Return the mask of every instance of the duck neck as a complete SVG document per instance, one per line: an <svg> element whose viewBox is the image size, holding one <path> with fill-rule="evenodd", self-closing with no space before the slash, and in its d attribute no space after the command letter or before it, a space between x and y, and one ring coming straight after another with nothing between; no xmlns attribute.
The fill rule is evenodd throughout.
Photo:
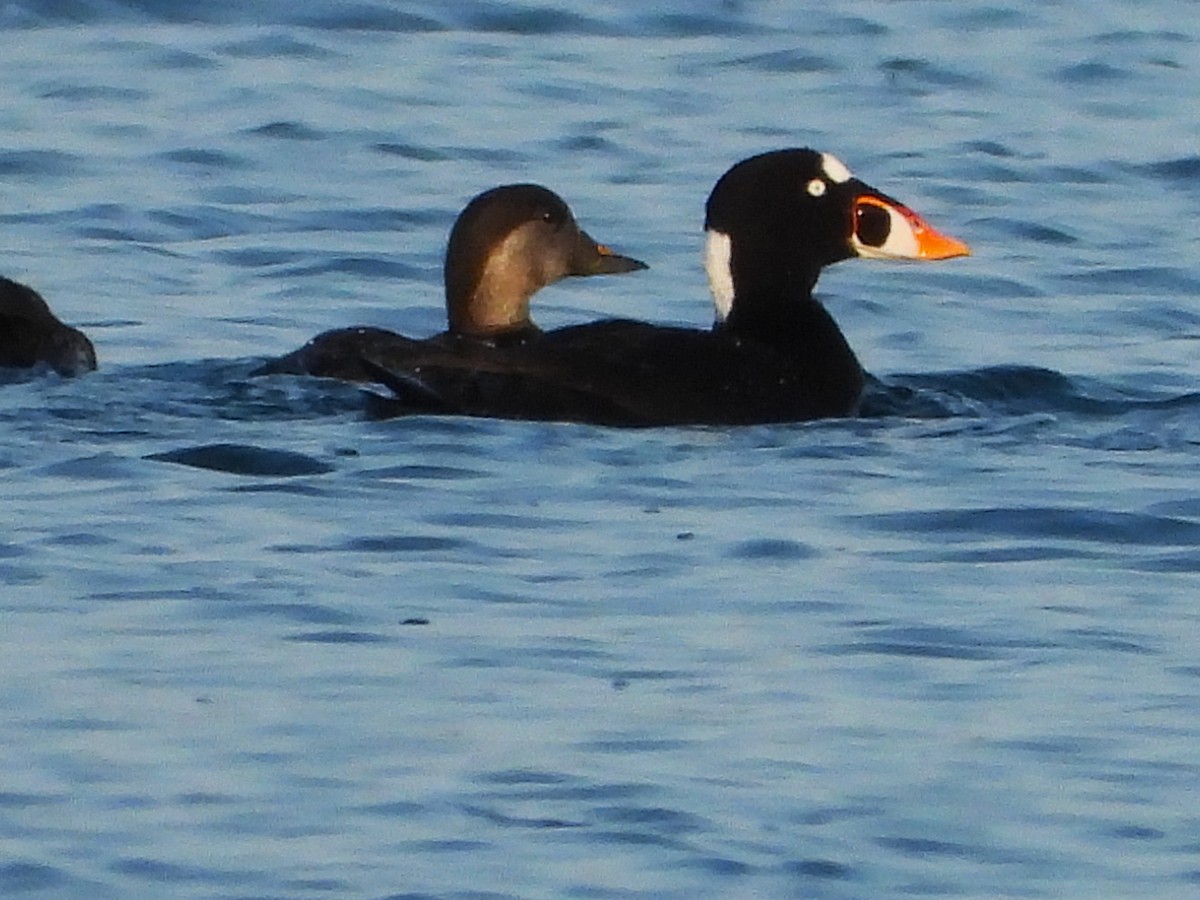
<svg viewBox="0 0 1200 900"><path fill-rule="evenodd" d="M861 365L833 317L812 294L816 275L789 283L780 283L739 286L727 317L717 322L714 330L766 348L787 361L786 368L799 385L822 402L814 409L818 415L845 415L857 409L866 377Z"/></svg>
<svg viewBox="0 0 1200 900"><path fill-rule="evenodd" d="M463 296L447 295L447 309L449 329L453 333L479 340L491 340L501 335L536 330L529 314L529 300L534 291L533 287L510 272L490 272L486 271L473 291Z"/></svg>
<svg viewBox="0 0 1200 900"><path fill-rule="evenodd" d="M809 346L837 345L845 343L837 324L812 293L820 270L775 264L742 267L742 271L763 274L738 277L734 280L732 296L726 314L717 324L717 330L752 339L791 355Z"/></svg>
<svg viewBox="0 0 1200 900"><path fill-rule="evenodd" d="M719 230L710 228L707 235L705 265L717 312L716 330L757 341L790 356L805 353L807 347L844 346L844 338L830 315L812 295L822 267L821 262L809 262L806 254L778 250L778 242L757 238L752 234L736 241ZM788 247L805 244L801 241L788 241Z"/></svg>

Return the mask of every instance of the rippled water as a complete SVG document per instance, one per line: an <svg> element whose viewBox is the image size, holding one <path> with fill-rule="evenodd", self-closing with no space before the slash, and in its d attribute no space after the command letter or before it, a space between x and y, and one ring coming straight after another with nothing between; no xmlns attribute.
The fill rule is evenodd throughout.
<svg viewBox="0 0 1200 900"><path fill-rule="evenodd" d="M1200 884L1198 594L1200 499L1195 474L1200 438L1197 97L1200 29L1184 3L899 3L500 4L99 2L0 2L0 272L30 283L96 342L101 371L75 381L9 372L0 388L1 537L0 894L66 897L1192 897ZM636 430L435 418L367 422L359 389L299 378L248 379L251 368L325 328L360 322L426 335L441 329L440 256L452 217L470 195L499 182L536 179L563 193L593 235L652 263L648 273L558 285L538 297L536 315L548 327L610 313L705 326L712 316L699 259L703 200L716 177L743 155L801 143L827 150L976 249L972 259L923 268L849 262L826 273L819 290L877 383L863 419L773 428Z"/></svg>

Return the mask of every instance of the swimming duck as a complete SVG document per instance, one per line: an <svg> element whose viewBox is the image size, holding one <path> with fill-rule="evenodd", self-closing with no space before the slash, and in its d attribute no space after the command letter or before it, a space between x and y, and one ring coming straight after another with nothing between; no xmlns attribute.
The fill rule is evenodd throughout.
<svg viewBox="0 0 1200 900"><path fill-rule="evenodd" d="M524 419L553 419L613 425L743 424L807 420L856 414L867 376L834 319L812 293L822 268L847 258L939 260L970 254L967 245L937 231L905 205L859 180L836 157L809 149L786 149L761 154L735 164L719 180L707 200L705 265L716 310L715 325L706 331L617 319L558 329L521 346L502 348L479 364L427 364L398 369L376 359L366 360L373 375L396 395L372 401L372 412L381 416L417 411Z"/></svg>
<svg viewBox="0 0 1200 900"><path fill-rule="evenodd" d="M431 338L414 339L379 328L364 327L339 329L322 333L297 350L254 370L253 375L280 373L307 374L357 381L371 380L373 376L360 361L365 357L377 365L399 370L411 366L415 356L452 363L473 362L494 347L519 345L541 334L529 315L530 298L540 289L566 277L623 273L647 268L643 262L616 253L597 242L580 228L566 202L551 190L536 184L513 184L493 188L473 198L458 217L450 233L444 263L444 281L448 331Z"/></svg>
<svg viewBox="0 0 1200 900"><path fill-rule="evenodd" d="M63 323L53 314L45 300L34 289L0 275L0 367L31 368L41 364L48 365L65 378L97 369L96 355L91 341L80 331Z"/></svg>

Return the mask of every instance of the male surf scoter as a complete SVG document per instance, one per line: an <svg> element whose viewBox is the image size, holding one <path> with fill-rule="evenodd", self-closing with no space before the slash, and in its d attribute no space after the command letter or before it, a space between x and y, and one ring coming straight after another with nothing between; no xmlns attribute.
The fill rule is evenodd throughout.
<svg viewBox="0 0 1200 900"><path fill-rule="evenodd" d="M811 293L823 267L850 257L936 261L969 254L966 244L939 233L907 207L854 177L836 157L808 149L785 149L739 161L720 178L707 201L705 263L717 317L710 332L627 320L603 320L553 331L523 345L503 349L475 365L424 360L399 370L378 359L365 361L375 377L396 395L372 401L372 411L381 417L421 411L521 419L563 420L613 425L740 424L794 421L854 415L867 377L835 321Z"/></svg>
<svg viewBox="0 0 1200 900"><path fill-rule="evenodd" d="M338 329L322 333L297 350L257 369L252 375L282 373L315 375L355 381L373 380L361 359L398 371L411 367L414 359L436 358L451 364L470 364L495 347L519 345L541 334L529 315L530 298L540 289L566 277L624 273L646 268L645 263L616 253L592 239L578 225L568 205L555 192L533 183L498 186L473 198L458 217L450 233L444 264L444 283L449 331L427 339L414 339L379 328L362 327Z"/></svg>
<svg viewBox="0 0 1200 900"><path fill-rule="evenodd" d="M29 368L45 363L62 376L71 377L97 369L96 355L91 341L80 331L61 322L52 312L46 302L37 292L25 285L0 276L0 367Z"/></svg>

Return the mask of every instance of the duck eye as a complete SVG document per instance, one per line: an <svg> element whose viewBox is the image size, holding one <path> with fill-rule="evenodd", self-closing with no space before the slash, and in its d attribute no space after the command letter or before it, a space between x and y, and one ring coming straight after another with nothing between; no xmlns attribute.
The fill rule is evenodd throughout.
<svg viewBox="0 0 1200 900"><path fill-rule="evenodd" d="M820 178L814 178L807 183L806 188L808 194L814 198L823 196L826 192L827 188L825 181Z"/></svg>
<svg viewBox="0 0 1200 900"><path fill-rule="evenodd" d="M882 247L888 238L891 230L891 223L890 216L886 210L873 204L859 203L855 210L855 233L862 244L872 247Z"/></svg>

